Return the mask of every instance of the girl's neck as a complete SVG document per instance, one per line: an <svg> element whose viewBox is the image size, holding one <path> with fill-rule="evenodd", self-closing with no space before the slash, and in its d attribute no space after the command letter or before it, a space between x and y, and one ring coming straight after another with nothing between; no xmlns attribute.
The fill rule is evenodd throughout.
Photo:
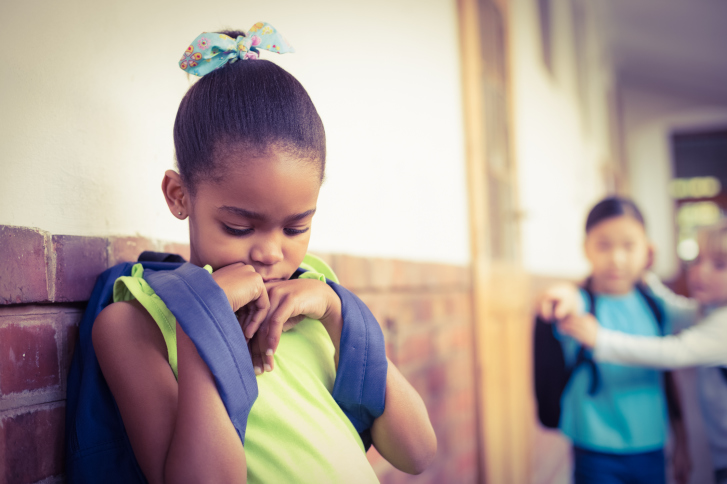
<svg viewBox="0 0 727 484"><path fill-rule="evenodd" d="M590 289L595 293L618 297L619 296L626 296L634 290L634 285L632 284L621 288L613 287L609 284L594 277L591 277L590 282Z"/></svg>

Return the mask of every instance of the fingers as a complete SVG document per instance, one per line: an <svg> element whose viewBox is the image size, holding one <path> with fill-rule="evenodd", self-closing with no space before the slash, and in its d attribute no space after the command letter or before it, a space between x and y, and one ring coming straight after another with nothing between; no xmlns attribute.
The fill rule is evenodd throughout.
<svg viewBox="0 0 727 484"><path fill-rule="evenodd" d="M553 318L552 312L553 306L553 301L546 296L541 299L539 307L538 312L542 319L546 321L551 321Z"/></svg>
<svg viewBox="0 0 727 484"><path fill-rule="evenodd" d="M272 302L273 308L269 313L264 323L266 328L264 342L261 346L264 350L264 368L269 371L265 365L269 365L271 369L274 367L273 355L277 349L284 326L287 321L293 314L294 308L294 304L291 298L286 295L280 297L273 295Z"/></svg>
<svg viewBox="0 0 727 484"><path fill-rule="evenodd" d="M269 312L271 307L268 292L263 286L263 291L258 298L249 304L248 303L248 308L250 315L243 327L243 331L247 340L251 339L261 326Z"/></svg>
<svg viewBox="0 0 727 484"><path fill-rule="evenodd" d="M574 311L573 305L569 301L565 300L561 300L553 302L553 319L560 320L573 315Z"/></svg>
<svg viewBox="0 0 727 484"><path fill-rule="evenodd" d="M259 341L260 337L257 332L249 342L248 346L251 356L254 371L256 375L261 375L263 372L263 360L259 345Z"/></svg>

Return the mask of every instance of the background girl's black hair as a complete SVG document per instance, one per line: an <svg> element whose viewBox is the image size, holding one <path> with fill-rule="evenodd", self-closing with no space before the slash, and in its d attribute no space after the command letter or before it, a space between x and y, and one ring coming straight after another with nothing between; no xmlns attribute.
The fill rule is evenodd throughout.
<svg viewBox="0 0 727 484"><path fill-rule="evenodd" d="M232 153L244 154L244 158L264 155L272 150L279 151L319 166L321 181L324 173L326 152L323 124L309 96L303 87L292 75L272 62L259 60L239 60L207 74L189 89L179 107L174 126L174 141L178 168L183 181L192 192L200 179L219 179L223 174L225 156ZM235 38L245 33L236 31L219 32Z"/></svg>
<svg viewBox="0 0 727 484"><path fill-rule="evenodd" d="M643 215L634 202L629 199L615 196L603 199L594 206L589 213L587 219L585 229L587 233L594 227L601 222L610 218L625 215L629 216L637 220L641 225L645 227L645 223Z"/></svg>

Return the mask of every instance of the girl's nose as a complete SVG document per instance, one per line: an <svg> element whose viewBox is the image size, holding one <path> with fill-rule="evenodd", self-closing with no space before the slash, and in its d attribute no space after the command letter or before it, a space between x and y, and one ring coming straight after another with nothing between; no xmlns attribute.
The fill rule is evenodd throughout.
<svg viewBox="0 0 727 484"><path fill-rule="evenodd" d="M282 261L283 259L283 255L281 246L275 239L275 237L270 237L261 240L253 246L250 256L253 261L265 265L272 265Z"/></svg>
<svg viewBox="0 0 727 484"><path fill-rule="evenodd" d="M612 261L613 265L620 268L624 263L626 259L626 255L625 251L616 249L612 253Z"/></svg>

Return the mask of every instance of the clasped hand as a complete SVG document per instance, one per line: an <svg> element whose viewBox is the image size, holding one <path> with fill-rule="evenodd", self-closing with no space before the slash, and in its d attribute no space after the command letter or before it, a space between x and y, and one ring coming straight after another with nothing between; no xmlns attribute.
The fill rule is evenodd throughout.
<svg viewBox="0 0 727 484"><path fill-rule="evenodd" d="M536 304L536 308L540 317L547 321L552 321L556 323L560 332L570 336L587 347L591 348L595 347L599 328L599 324L595 317L588 313L583 313L580 301L580 296L576 286L568 283L560 283L549 287L539 298Z"/></svg>
<svg viewBox="0 0 727 484"><path fill-rule="evenodd" d="M340 321L341 305L340 300L334 291L325 283L317 280L305 279L265 282L252 266L241 263L235 263L216 270L211 276L225 293L233 310L237 316L249 347L255 373L260 374L266 371L272 371L274 364L273 356L278 346L282 332L289 330L305 318L320 320L323 325L327 326Z"/></svg>

